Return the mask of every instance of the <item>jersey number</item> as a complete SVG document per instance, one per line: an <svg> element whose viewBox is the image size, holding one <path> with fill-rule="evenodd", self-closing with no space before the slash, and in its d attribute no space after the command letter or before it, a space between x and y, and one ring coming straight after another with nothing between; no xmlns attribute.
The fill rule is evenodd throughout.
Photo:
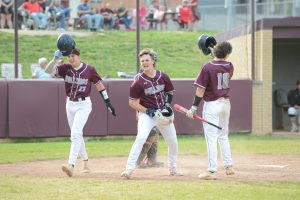
<svg viewBox="0 0 300 200"><path fill-rule="evenodd" d="M228 89L229 87L229 73L218 73L217 76L218 82L217 89L219 90L224 89Z"/></svg>
<svg viewBox="0 0 300 200"><path fill-rule="evenodd" d="M78 92L79 91L80 92L84 92L86 88L86 86L79 86Z"/></svg>

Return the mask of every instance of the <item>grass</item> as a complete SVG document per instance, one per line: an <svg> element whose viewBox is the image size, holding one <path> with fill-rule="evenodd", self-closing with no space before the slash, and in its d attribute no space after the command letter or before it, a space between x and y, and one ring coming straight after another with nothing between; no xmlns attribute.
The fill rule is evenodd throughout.
<svg viewBox="0 0 300 200"><path fill-rule="evenodd" d="M282 200L298 200L300 195L299 183L294 182L247 182L197 181L192 182L182 181L152 181L134 180L130 181L124 180L106 180L84 179L54 178L24 177L10 177L2 176L0 184L0 199L47 199L52 200L62 199L66 200L81 199L99 199L103 200L122 199L126 200L139 199L147 199L151 200L164 199L180 200L189 199L196 199L215 200L219 199L226 200Z"/></svg>
<svg viewBox="0 0 300 200"><path fill-rule="evenodd" d="M197 39L203 32L160 31L141 31L140 39L141 43L141 49L146 47L154 49L158 54L158 68L167 73L173 78L194 78L198 72L201 65L212 58L204 55L199 51L197 44ZM76 41L76 45L81 49L81 56L82 60L96 67L101 76L117 77L117 71L132 72L136 71L136 53L135 32L117 31L107 31L103 34L97 34L86 37L74 37ZM26 35L19 35L19 62L22 66L23 77L27 78L31 78L30 64L36 63L40 57L44 57L51 59L56 48L56 44L57 36L49 35L36 36ZM0 63L14 63L14 44L13 33L0 32ZM216 35L218 31L209 31L205 34Z"/></svg>
<svg viewBox="0 0 300 200"><path fill-rule="evenodd" d="M239 180L197 181L145 180L138 179L129 181L125 180L109 180L79 177L71 179L67 177L59 178L51 177L6 176L0 173L0 199L5 199L9 200L20 199L24 200L31 199L64 200L83 199L98 199L105 200L122 199L126 200L139 199L167 199L178 200L193 199L216 200L294 200L300 199L299 181L245 181ZM69 152L70 142L66 139L57 138L59 139L50 139L16 140L2 141L0 148L0 163L14 163L26 161L57 159L66 159ZM230 138L233 156L235 154L264 154L287 155L300 155L300 150L299 146L300 138L290 138L279 136L257 136L246 134L232 134ZM129 151L135 137L114 137L92 138L93 140L87 142L87 150L91 157L116 156L128 156ZM179 153L188 155L195 154L206 154L206 147L203 136L179 136ZM159 141L159 154L167 154L167 149L166 144L162 141Z"/></svg>
<svg viewBox="0 0 300 200"><path fill-rule="evenodd" d="M0 146L0 163L12 163L28 161L58 159L65 159L69 153L70 143L69 141L57 141L55 142L42 142L10 143L2 143ZM230 135L231 146L233 154L273 154L278 155L287 154L300 155L299 138L285 138L277 136L266 136L238 135ZM97 141L89 141L86 146L90 157L128 156L130 149L135 137L130 137L126 139L122 137L116 137L114 138L101 138ZM178 136L179 148L179 155L206 154L206 145L203 136ZM160 139L159 146L159 154L163 155L167 155L167 146L161 137Z"/></svg>

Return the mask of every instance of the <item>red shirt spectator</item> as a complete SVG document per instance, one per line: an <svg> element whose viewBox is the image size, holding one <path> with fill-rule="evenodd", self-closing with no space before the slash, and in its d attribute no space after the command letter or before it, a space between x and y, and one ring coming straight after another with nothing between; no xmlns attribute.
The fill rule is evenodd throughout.
<svg viewBox="0 0 300 200"><path fill-rule="evenodd" d="M35 2L27 1L29 2L24 2L22 6L23 7L30 13L38 12L42 12L43 11L42 8L41 8L39 3Z"/></svg>

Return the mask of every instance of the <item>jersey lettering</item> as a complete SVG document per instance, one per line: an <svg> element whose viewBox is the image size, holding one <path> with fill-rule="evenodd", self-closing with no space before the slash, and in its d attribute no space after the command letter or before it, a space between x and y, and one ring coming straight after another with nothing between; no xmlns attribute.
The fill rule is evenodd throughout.
<svg viewBox="0 0 300 200"><path fill-rule="evenodd" d="M144 89L144 93L147 95L151 95L164 91L165 87L165 85L163 84L159 85L157 85L157 86Z"/></svg>
<svg viewBox="0 0 300 200"><path fill-rule="evenodd" d="M227 89L229 88L229 77L230 77L229 73L217 73L217 88L218 90Z"/></svg>

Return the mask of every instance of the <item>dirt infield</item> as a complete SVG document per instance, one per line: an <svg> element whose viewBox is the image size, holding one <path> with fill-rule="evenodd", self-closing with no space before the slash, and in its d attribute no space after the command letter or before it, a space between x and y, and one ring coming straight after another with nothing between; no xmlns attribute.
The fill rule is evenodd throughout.
<svg viewBox="0 0 300 200"><path fill-rule="evenodd" d="M239 181L245 181L249 180L254 181L300 181L300 160L299 156L285 155L278 156L272 155L236 155L234 157L236 174L232 176L226 176L223 168L219 167L218 176L218 180ZM169 177L166 165L167 157L158 157L159 161L165 162L165 167L156 168L136 169L133 175L133 179L162 180L180 180L187 181L198 180L197 175L201 172L205 171L207 161L205 156L193 156L179 156L178 160L178 164L184 173L184 177ZM16 176L61 177L66 177L64 173L61 170L61 165L66 162L63 160L54 160L50 161L39 161L14 164L4 164L0 165L0 175ZM90 178L112 180L116 180L121 179L120 174L124 168L127 157L110 157L106 158L94 158L90 159L91 174L81 174L81 161L78 161L73 178ZM222 166L220 159L218 166Z"/></svg>

